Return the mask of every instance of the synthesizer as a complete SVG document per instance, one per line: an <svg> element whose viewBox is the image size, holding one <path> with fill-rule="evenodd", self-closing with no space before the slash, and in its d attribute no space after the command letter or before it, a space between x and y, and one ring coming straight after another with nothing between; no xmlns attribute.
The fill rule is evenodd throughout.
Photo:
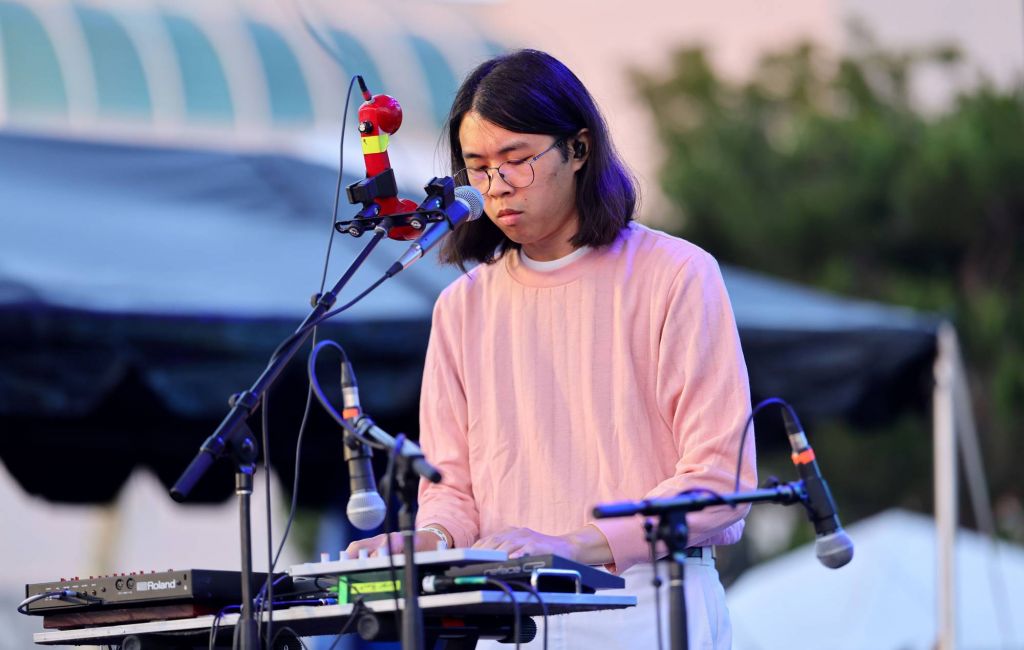
<svg viewBox="0 0 1024 650"><path fill-rule="evenodd" d="M445 577L483 576L505 580L536 582L535 574L541 577L541 591L545 591L543 584L557 585L567 575L577 575L581 593L593 593L599 589L624 589L625 583L622 578L605 571L553 554L529 556L504 561L452 567L443 572ZM562 591L562 588L552 588L551 591Z"/></svg>
<svg viewBox="0 0 1024 650"><path fill-rule="evenodd" d="M221 570L187 569L160 572L119 574L62 579L58 581L29 584L25 587L26 599L45 594L53 595L29 602L23 611L28 614L44 616L44 627L56 628L182 618L215 613L225 606L239 604L241 600L241 580L239 571ZM266 573L254 575L254 590L262 586ZM290 588L289 578L287 584L279 584L275 589Z"/></svg>
<svg viewBox="0 0 1024 650"><path fill-rule="evenodd" d="M548 592L574 592L591 594L600 589L622 589L625 584L622 578L601 570L555 555L530 556L509 560L506 552L487 549L456 548L439 551L417 552L415 558L421 576L430 586L421 588L421 594L435 593L442 583L446 591L458 591L472 588L455 585L441 578L479 577L531 583L538 590ZM321 561L291 566L289 572L294 578L317 577L329 584L341 603L351 602L357 597L372 600L400 597L404 556L348 558L343 552L336 561L325 554ZM498 588L492 585L482 586L475 585L476 589ZM389 569L392 562L396 568L394 575Z"/></svg>

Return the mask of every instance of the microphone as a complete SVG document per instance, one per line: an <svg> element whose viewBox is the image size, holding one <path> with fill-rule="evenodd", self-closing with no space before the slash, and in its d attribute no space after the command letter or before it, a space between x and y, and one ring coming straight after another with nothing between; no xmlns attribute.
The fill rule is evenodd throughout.
<svg viewBox="0 0 1024 650"><path fill-rule="evenodd" d="M482 194L472 186L459 186L454 189L455 199L445 211L447 219L433 223L387 271L385 277L390 277L403 270L422 257L463 221L471 221L480 217L484 210L484 200ZM425 201L421 209L428 210L441 210L441 197L433 197Z"/></svg>
<svg viewBox="0 0 1024 650"><path fill-rule="evenodd" d="M801 426L787 408L782 408L782 414L792 451L792 461L797 468L805 488L806 498L804 505L816 532L815 550L818 560L826 567L836 569L849 563L853 556L853 542L841 526L834 501L828 486L820 471L813 451Z"/></svg>
<svg viewBox="0 0 1024 650"><path fill-rule="evenodd" d="M386 515L386 505L377 490L372 466L370 450L367 445L350 435L345 435L344 458L348 466L350 486L350 495L346 510L349 521L357 528L368 531L380 526ZM342 415L348 421L354 424L361 415L361 409L356 378L351 364L346 357L342 362L341 373L341 384L343 403Z"/></svg>

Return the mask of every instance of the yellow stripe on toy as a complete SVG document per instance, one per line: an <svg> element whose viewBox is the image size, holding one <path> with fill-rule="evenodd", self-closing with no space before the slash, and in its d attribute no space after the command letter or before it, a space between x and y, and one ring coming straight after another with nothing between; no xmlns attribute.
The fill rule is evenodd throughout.
<svg viewBox="0 0 1024 650"><path fill-rule="evenodd" d="M382 134L377 136L369 136L361 138L363 154L376 154L385 152L387 149L389 141L389 136L386 134Z"/></svg>

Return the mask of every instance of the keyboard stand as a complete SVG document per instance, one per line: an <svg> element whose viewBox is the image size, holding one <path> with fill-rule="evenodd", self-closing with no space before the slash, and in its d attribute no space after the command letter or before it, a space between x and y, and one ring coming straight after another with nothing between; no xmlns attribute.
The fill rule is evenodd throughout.
<svg viewBox="0 0 1024 650"><path fill-rule="evenodd" d="M471 650L479 638L499 638L511 635L513 607L508 595L503 592L486 590L421 596L419 600L423 611L429 648L451 650ZM34 643L42 645L110 645L120 647L128 636L147 643L136 648L206 648L214 616L208 615L196 618L115 625L68 630L38 632L33 637ZM300 606L274 611L274 633L286 627L299 636L336 635L350 618L354 605ZM550 615L630 607L636 605L636 597L593 594L541 593ZM543 614L533 593L516 591L515 594L526 629L525 619ZM217 647L229 647L239 614L229 614L220 619ZM365 606L377 614L395 612L395 600L367 601ZM376 616L382 638L393 633L394 616ZM460 628L453 621L463 621ZM441 638L442 618L444 634ZM349 631L356 632L354 624Z"/></svg>

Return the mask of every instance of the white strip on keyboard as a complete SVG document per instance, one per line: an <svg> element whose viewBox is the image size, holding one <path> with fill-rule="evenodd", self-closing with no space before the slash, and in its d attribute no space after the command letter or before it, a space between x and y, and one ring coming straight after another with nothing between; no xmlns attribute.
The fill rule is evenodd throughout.
<svg viewBox="0 0 1024 650"><path fill-rule="evenodd" d="M294 577L305 576L334 575L365 571L386 569L392 564L386 555L375 557L346 558L337 560L330 560L293 565L288 569L288 573ZM415 561L418 566L441 564L448 566L457 566L485 562L502 562L508 559L506 551L484 549L457 548L438 551L430 551L415 553ZM393 564L397 567L404 566L405 555L399 554L393 557Z"/></svg>

